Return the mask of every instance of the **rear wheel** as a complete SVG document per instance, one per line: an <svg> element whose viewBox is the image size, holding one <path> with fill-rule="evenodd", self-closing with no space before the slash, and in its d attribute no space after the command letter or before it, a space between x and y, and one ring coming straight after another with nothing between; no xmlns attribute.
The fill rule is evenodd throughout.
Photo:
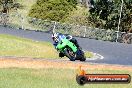
<svg viewBox="0 0 132 88"><path fill-rule="evenodd" d="M82 61L86 61L86 57L83 57L79 60Z"/></svg>
<svg viewBox="0 0 132 88"><path fill-rule="evenodd" d="M83 51L81 49L81 56L80 61L85 61L86 59L86 57Z"/></svg>

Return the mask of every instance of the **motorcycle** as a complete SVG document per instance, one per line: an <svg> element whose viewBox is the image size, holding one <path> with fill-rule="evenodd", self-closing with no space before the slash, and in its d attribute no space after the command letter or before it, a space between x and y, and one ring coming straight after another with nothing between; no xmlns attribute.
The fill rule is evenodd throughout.
<svg viewBox="0 0 132 88"><path fill-rule="evenodd" d="M62 53L62 54L70 59L70 61L80 60L81 61L85 61L86 59L86 58L83 51L79 48L77 48L77 47L74 43L69 40L71 39L65 38L61 40L58 44L56 48L58 48L56 49Z"/></svg>

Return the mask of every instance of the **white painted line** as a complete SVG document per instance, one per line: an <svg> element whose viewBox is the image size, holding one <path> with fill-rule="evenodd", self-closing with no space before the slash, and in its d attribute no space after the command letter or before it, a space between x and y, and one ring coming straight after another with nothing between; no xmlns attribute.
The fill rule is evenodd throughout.
<svg viewBox="0 0 132 88"><path fill-rule="evenodd" d="M103 59L105 58L101 55L96 53L91 52L89 53L93 53L94 56L91 58L85 58L88 60L94 60ZM85 50L82 51L87 52Z"/></svg>

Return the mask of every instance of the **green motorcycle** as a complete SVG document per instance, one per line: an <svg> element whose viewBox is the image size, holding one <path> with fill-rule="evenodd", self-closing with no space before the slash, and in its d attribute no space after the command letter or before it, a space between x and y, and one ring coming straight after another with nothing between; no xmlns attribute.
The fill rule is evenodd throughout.
<svg viewBox="0 0 132 88"><path fill-rule="evenodd" d="M67 57L72 61L78 60L83 61L87 60L86 59L86 58L83 51L81 49L77 48L77 47L73 42L72 43L69 39L65 38L63 39L58 43L57 47L56 47L58 51L61 51L59 52L64 54L63 55Z"/></svg>

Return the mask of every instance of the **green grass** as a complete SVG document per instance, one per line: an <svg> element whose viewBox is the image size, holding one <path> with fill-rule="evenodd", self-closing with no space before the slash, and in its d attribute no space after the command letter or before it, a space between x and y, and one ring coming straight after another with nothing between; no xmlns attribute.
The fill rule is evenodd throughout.
<svg viewBox="0 0 132 88"><path fill-rule="evenodd" d="M93 53L87 51L86 50L85 55L87 58L92 58L94 56Z"/></svg>
<svg viewBox="0 0 132 88"><path fill-rule="evenodd" d="M5 35L1 34L0 37L0 56L10 56L25 57L39 58L43 58L50 59L59 58L58 55L57 51L56 51L51 43L46 42L42 42L34 41L29 39L21 38L9 35ZM86 56L88 57L92 57L92 55L88 52L86 52Z"/></svg>
<svg viewBox="0 0 132 88"><path fill-rule="evenodd" d="M8 35L0 35L0 56L16 56L27 57L42 58L58 58L58 55L52 44L47 42L42 42L34 41L29 39L19 38L14 36Z"/></svg>
<svg viewBox="0 0 132 88"><path fill-rule="evenodd" d="M51 68L45 69L32 69L16 68L4 68L0 69L0 88L131 88L132 84L131 83L129 84L87 84L83 86L78 85L76 82L75 78L76 74L76 70L68 69L55 69ZM90 70L86 72L91 73L123 73L128 73L132 75L132 72L119 70L118 71L114 70L109 70L106 69L102 70Z"/></svg>

